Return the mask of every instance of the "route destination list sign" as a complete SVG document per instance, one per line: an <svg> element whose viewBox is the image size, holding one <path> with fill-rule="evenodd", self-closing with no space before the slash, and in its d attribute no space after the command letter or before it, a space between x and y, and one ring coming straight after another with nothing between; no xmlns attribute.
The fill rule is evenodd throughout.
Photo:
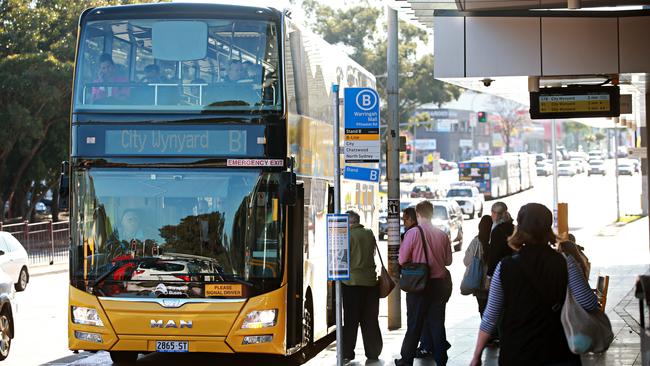
<svg viewBox="0 0 650 366"><path fill-rule="evenodd" d="M344 93L345 107L345 128L344 151L346 163L375 163L379 162L380 154L380 143L379 122L380 118L379 109L379 97L376 91L370 88L346 88Z"/></svg>
<svg viewBox="0 0 650 366"><path fill-rule="evenodd" d="M620 92L618 86L570 86L568 87L557 87L541 88L539 92L530 92L530 114L532 119L573 118L604 117L615 117L620 115Z"/></svg>

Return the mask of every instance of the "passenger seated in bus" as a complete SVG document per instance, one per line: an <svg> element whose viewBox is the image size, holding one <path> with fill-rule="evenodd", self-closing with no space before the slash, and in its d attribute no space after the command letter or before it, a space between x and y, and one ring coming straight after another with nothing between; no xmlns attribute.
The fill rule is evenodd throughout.
<svg viewBox="0 0 650 366"><path fill-rule="evenodd" d="M144 69L145 76L141 80L142 83L164 83L166 82L165 78L161 75L159 66L155 64L149 64Z"/></svg>
<svg viewBox="0 0 650 366"><path fill-rule="evenodd" d="M223 81L225 82L229 82L234 83L239 82L242 80L243 72L243 65L238 61L231 61L227 66L227 71L226 76Z"/></svg>
<svg viewBox="0 0 650 366"><path fill-rule="evenodd" d="M243 81L253 82L261 85L262 66L254 63L250 61L244 61L243 64L244 76L242 80Z"/></svg>
<svg viewBox="0 0 650 366"><path fill-rule="evenodd" d="M92 99L93 103L102 104L111 104L115 103L115 99L120 100L124 100L130 95L129 88L117 87L109 84L116 83L127 83L129 78L119 75L117 68L109 54L104 53L99 58L99 67L95 83L104 83L109 85L100 85L92 87Z"/></svg>

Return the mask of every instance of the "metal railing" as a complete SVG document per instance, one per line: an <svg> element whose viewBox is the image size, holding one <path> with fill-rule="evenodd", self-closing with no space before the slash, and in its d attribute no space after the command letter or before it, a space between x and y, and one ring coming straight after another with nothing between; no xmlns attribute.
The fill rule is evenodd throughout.
<svg viewBox="0 0 650 366"><path fill-rule="evenodd" d="M25 221L21 223L9 224L2 224L0 221L0 231L5 231L11 233L24 247L28 254L29 265L42 264L64 263L68 261L70 231L69 228L69 221L54 222L48 221L33 223Z"/></svg>

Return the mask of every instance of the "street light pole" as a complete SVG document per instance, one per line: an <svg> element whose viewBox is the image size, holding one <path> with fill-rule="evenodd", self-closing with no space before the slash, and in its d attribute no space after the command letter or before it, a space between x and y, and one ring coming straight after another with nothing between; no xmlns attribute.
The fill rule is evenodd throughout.
<svg viewBox="0 0 650 366"><path fill-rule="evenodd" d="M397 11L388 6L387 11L388 35L387 64L387 96L388 100L387 139L387 172L388 194L388 215L387 219L388 225L388 270L391 277L394 281L399 281L399 265L398 260L400 241L400 218L399 214L400 206L399 201L400 191L399 156L398 86L398 20ZM401 295L399 289L394 289L388 297L388 330L393 330L401 328Z"/></svg>
<svg viewBox="0 0 650 366"><path fill-rule="evenodd" d="M616 218L617 216L616 222L620 222L620 207L619 186L619 182L618 159L618 152L619 148L618 135L618 131L617 127L619 122L619 117L614 117L614 129L615 149L614 153L615 161L615 170L616 192Z"/></svg>
<svg viewBox="0 0 650 366"><path fill-rule="evenodd" d="M558 201L558 180L557 171L558 173L557 164L557 151L556 132L556 128L557 124L555 119L553 119L551 129L551 147L552 151L553 171L553 207L554 227L557 228Z"/></svg>

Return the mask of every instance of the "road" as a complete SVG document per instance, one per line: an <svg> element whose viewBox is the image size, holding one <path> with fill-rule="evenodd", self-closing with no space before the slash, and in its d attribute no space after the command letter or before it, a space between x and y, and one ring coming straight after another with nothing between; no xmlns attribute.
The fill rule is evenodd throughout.
<svg viewBox="0 0 650 366"><path fill-rule="evenodd" d="M55 273L32 278L26 291L17 294L18 310L16 317L16 334L9 357L1 364L6 365L98 365L111 363L107 352L74 354L67 349L67 308L68 278L67 273ZM569 226L579 242L586 247L586 252L594 266L648 264L647 241L639 256L623 256L614 245L619 245L608 236L610 230L616 230L610 225L616 218L615 182L613 172L613 163L609 162L609 175L602 177L583 174L573 177L559 177L559 200L569 204ZM167 363L186 364L254 365L267 364L271 361L268 357L222 357L211 355L173 355L151 354L140 358L138 363L153 364ZM552 177L539 177L533 189L501 199L507 204L515 219L519 207L528 202L539 202L551 207L552 201ZM621 211L624 215L640 213L641 178L638 174L631 177L620 177ZM453 255L453 263L450 268L455 288L459 285L465 268L462 263L463 251L477 232L478 218L465 220L463 226L465 235L463 250ZM467 316L453 311L456 307L464 309L476 303L472 296L460 296L455 290L448 308L447 321L449 325ZM453 171L443 173L443 180L450 181L456 176ZM594 239L584 243L580 238L597 238L602 236L604 240ZM385 301L382 301L381 314L386 314ZM273 359L273 364L281 364L281 359ZM492 202L488 201L485 208L487 213ZM319 344L318 351L328 344ZM379 243L385 249L386 241Z"/></svg>

